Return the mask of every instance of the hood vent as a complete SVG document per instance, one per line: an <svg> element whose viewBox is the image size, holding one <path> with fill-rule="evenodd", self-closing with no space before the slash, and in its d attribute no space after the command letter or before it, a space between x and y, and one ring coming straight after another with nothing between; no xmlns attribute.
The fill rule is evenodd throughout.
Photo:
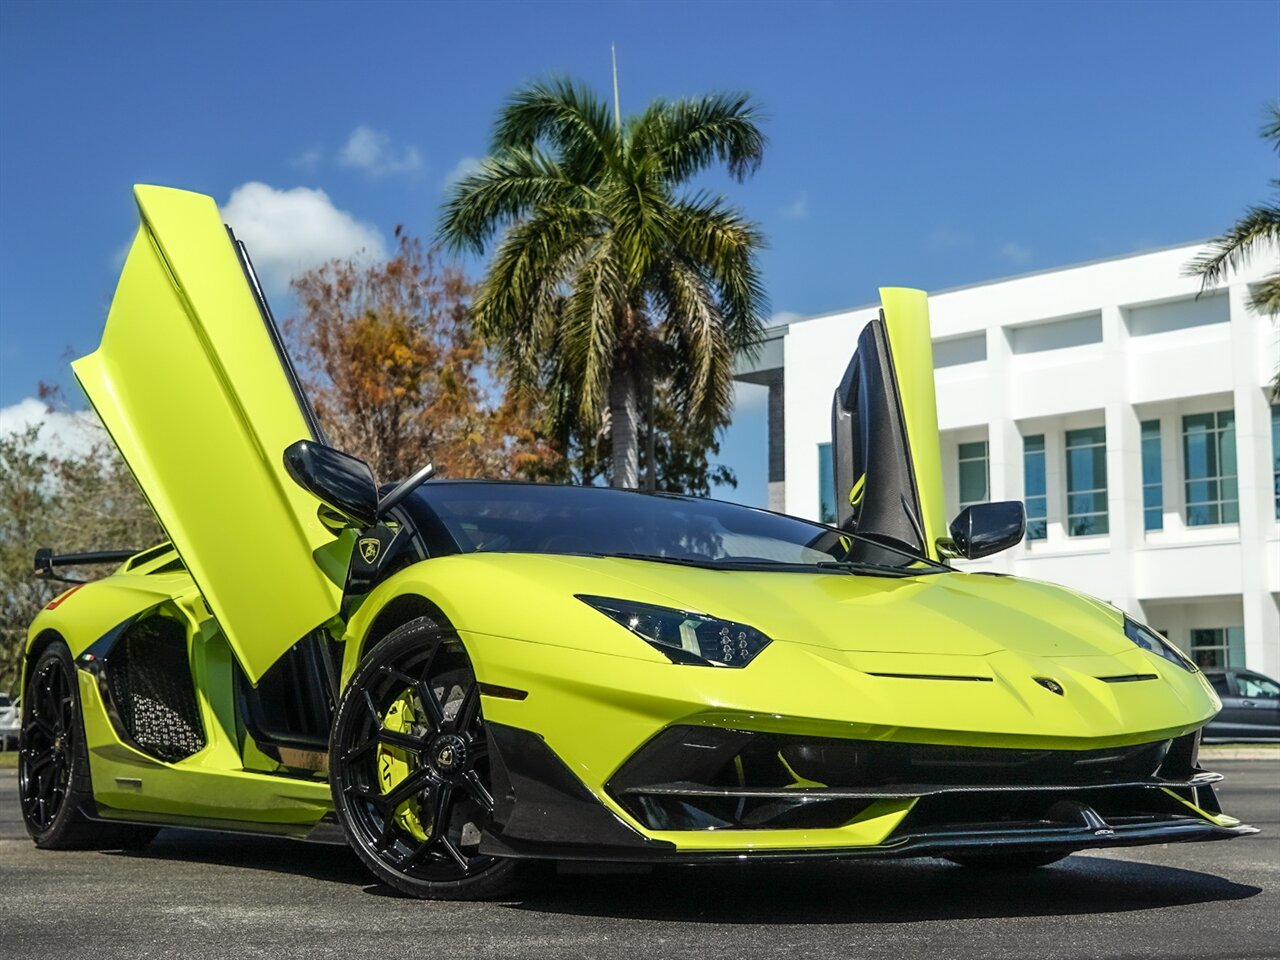
<svg viewBox="0 0 1280 960"><path fill-rule="evenodd" d="M935 675L903 673L869 672L867 675L884 678L926 680L984 682L993 682L993 678L982 676L950 675Z"/></svg>
<svg viewBox="0 0 1280 960"><path fill-rule="evenodd" d="M1143 673L1145 674L1134 674L1099 677L1095 678L1107 683L1122 683L1146 681L1159 679L1158 674Z"/></svg>

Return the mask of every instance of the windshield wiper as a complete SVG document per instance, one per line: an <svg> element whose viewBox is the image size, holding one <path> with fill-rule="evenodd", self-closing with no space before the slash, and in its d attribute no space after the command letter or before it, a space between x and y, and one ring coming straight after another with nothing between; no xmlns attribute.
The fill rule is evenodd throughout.
<svg viewBox="0 0 1280 960"><path fill-rule="evenodd" d="M855 561L823 561L812 563L782 561L763 558L744 560L727 559L719 560L626 552L585 554L591 556L620 558L664 563L715 570L808 572L841 572L851 574L865 573L873 575L906 576L924 575L942 572L951 569L939 564L936 569L915 569Z"/></svg>
<svg viewBox="0 0 1280 960"><path fill-rule="evenodd" d="M813 565L824 570L841 570L853 573L864 572L879 575L889 575L902 577L938 574L944 572L949 572L951 568L941 564L933 564L931 568L920 569L904 566L892 566L860 561L839 561L833 560L819 562ZM924 558L913 558L919 560L924 560Z"/></svg>
<svg viewBox="0 0 1280 960"><path fill-rule="evenodd" d="M714 561L683 557L652 554L625 552L591 552L583 555L607 558L618 558L657 562L709 569L725 569Z"/></svg>

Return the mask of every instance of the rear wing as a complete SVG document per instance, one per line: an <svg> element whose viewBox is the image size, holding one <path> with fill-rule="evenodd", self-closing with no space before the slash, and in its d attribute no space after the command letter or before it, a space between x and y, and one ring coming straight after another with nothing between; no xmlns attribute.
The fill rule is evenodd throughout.
<svg viewBox="0 0 1280 960"><path fill-rule="evenodd" d="M55 555L51 548L37 548L34 560L34 571L37 578L70 583L83 583L84 581L59 575L54 570L58 567L70 567L100 564L120 564L135 556L139 551L130 549L73 553Z"/></svg>

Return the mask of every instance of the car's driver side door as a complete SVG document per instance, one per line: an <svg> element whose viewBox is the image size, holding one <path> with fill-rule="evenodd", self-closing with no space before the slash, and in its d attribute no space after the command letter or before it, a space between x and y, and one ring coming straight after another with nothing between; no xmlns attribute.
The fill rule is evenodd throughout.
<svg viewBox="0 0 1280 960"><path fill-rule="evenodd" d="M242 246L229 234L211 197L167 188L142 185L134 189L141 221L116 290L98 351L73 363L73 369L219 623L247 676L254 683L293 643L337 614L351 538L336 539L317 519L317 501L290 480L283 463L284 448L299 439L318 439L319 429L303 395Z"/></svg>
<svg viewBox="0 0 1280 960"><path fill-rule="evenodd" d="M868 323L859 336L857 348L836 391L832 411L832 447L838 523L843 528L924 556L939 559L938 540L947 538L927 297L922 291L900 288L881 289L882 307L879 317ZM876 548L864 541L853 546L860 559L875 559Z"/></svg>

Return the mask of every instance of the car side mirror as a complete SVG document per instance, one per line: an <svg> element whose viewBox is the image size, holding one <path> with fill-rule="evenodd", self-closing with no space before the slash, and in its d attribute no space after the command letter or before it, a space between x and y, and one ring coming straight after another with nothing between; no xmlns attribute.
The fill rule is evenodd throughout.
<svg viewBox="0 0 1280 960"><path fill-rule="evenodd" d="M344 526L367 528L376 524L379 515L378 489L371 469L364 461L331 447L309 440L299 440L284 450L284 464L290 476L297 484L317 498L322 503L321 520L331 529Z"/></svg>
<svg viewBox="0 0 1280 960"><path fill-rule="evenodd" d="M1024 537L1026 525L1025 507L1021 501L1003 501L975 504L966 508L951 522L950 529L952 540L947 551L960 558L975 559L995 554L1019 543Z"/></svg>

